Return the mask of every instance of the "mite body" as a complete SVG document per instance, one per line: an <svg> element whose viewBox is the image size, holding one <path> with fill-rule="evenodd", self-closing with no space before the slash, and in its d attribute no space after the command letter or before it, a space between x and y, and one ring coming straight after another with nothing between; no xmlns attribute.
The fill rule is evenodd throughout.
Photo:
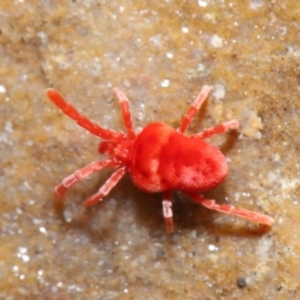
<svg viewBox="0 0 300 300"><path fill-rule="evenodd" d="M91 206L102 200L118 182L126 172L130 173L133 181L141 189L147 192L163 192L162 206L167 232L171 233L174 229L171 196L171 190L179 190L187 194L195 201L210 209L237 216L266 225L272 225L273 219L269 216L243 209L238 209L233 206L224 204L216 204L214 200L203 198L199 193L213 189L225 180L228 170L226 159L219 149L205 140L211 136L237 129L239 125L238 121L232 120L189 136L184 135L187 128L211 90L210 86L204 86L194 102L183 117L179 128L175 130L167 124L157 122L146 125L140 133L136 134L133 129L127 96L119 88L113 89L120 103L124 123L127 133L118 132L100 127L81 114L56 91L52 89L47 90L48 97L53 102L67 115L76 121L82 127L102 139L99 145L99 152L110 157L106 160L94 162L66 177L55 189L56 198L62 198L69 188L81 180L105 167L113 167L118 168L98 191L84 202L84 206Z"/></svg>
<svg viewBox="0 0 300 300"><path fill-rule="evenodd" d="M216 147L200 138L189 138L177 132L171 127L163 123L152 123L145 127L135 141L132 151L132 157L130 167L130 173L135 184L139 187L148 192L162 192L170 190L179 190L186 193L199 193L213 189L225 179L228 169L226 160L224 156Z"/></svg>

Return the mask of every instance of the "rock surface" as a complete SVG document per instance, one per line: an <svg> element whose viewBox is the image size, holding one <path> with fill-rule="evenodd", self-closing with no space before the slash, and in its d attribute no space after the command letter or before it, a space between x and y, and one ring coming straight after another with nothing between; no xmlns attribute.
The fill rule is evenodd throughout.
<svg viewBox="0 0 300 300"><path fill-rule="evenodd" d="M0 299L11 299L123 299L300 299L299 274L300 257L299 228L300 224L299 181L298 177L300 140L298 136L300 104L298 93L300 84L299 2L295 1L232 0L164 1L149 5L146 1L105 1L1 0L0 5L0 117L0 154L1 158L0 185ZM214 85L215 89L189 129L190 134L233 118L240 120L240 131L213 138L211 142L221 147L229 162L230 170L226 180L220 187L204 196L270 215L276 220L270 230L237 218L209 211L179 193L174 193L175 234L171 235L165 233L161 209L161 195L145 194L134 186L129 176L125 177L103 202L90 209L84 209L80 204L105 182L112 170L100 172L70 190L63 205L53 203L53 188L65 176L94 160L100 159L97 150L99 141L62 114L45 96L46 87L54 87L82 112L103 127L122 130L120 111L111 89L117 85L128 94L136 130L153 121L163 121L177 128L184 112L204 84Z"/></svg>

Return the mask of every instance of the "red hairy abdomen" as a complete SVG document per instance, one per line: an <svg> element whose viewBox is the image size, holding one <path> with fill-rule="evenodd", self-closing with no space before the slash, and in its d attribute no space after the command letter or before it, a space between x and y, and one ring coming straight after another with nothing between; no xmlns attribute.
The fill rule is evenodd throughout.
<svg viewBox="0 0 300 300"><path fill-rule="evenodd" d="M201 139L188 138L177 132L171 127L163 123L151 123L144 128L137 138L133 146L131 157L130 171L133 180L136 185L142 189L149 192L159 192L171 190L180 190L187 193L196 193L206 191L215 187L225 179L228 169L226 160L223 154L214 146Z"/></svg>

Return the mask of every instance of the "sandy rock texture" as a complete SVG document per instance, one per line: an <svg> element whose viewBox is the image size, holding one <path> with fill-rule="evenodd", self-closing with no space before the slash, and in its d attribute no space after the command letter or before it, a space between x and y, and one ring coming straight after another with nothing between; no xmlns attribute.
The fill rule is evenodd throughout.
<svg viewBox="0 0 300 300"><path fill-rule="evenodd" d="M246 0L152 1L80 0L0 0L0 200L0 298L8 300L21 299L108 300L151 299L181 299L200 300L255 299L259 300L300 299L299 275L300 255L299 231L300 223L299 153L300 75L299 2L295 0ZM103 127L124 130L119 107L112 93L113 86L119 86L129 96L135 129L139 130L149 122L162 121L177 127L183 114L204 84L214 85L214 90L189 128L189 134L231 119L239 119L241 127L238 131L209 139L221 148L228 161L230 169L226 181L216 189L205 194L207 198L267 214L276 219L273 227L269 229L238 218L207 210L179 192L173 194L175 232L171 236L165 233L161 207L161 194L145 194L134 186L128 174L101 203L89 209L82 208L81 203L104 183L113 170L107 169L78 184L68 192L63 203L55 203L52 189L67 175L93 161L103 159L97 151L99 141L59 111L45 96L45 88L52 87L58 90L79 110Z"/></svg>

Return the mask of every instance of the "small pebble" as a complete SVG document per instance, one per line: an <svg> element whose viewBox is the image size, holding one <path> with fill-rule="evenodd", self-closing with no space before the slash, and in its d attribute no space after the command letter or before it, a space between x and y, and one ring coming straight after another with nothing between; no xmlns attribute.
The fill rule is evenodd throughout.
<svg viewBox="0 0 300 300"><path fill-rule="evenodd" d="M238 287L242 288L246 286L247 284L245 278L239 277L241 278L238 278L236 282Z"/></svg>

